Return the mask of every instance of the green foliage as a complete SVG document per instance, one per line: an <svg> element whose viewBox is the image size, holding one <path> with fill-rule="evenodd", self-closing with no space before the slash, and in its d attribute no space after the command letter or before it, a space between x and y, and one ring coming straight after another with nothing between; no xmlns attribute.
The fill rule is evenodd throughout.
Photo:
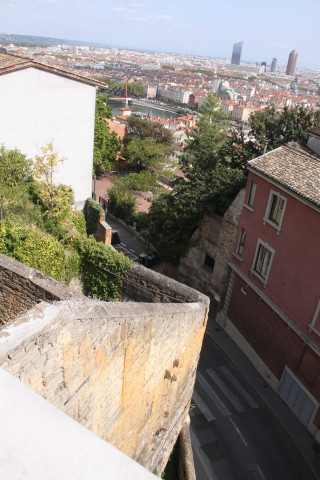
<svg viewBox="0 0 320 480"><path fill-rule="evenodd" d="M148 169L157 167L160 163L164 161L163 150L163 146L159 143L153 138L145 138L141 139L137 138L130 141L126 148L126 157L128 158L128 162L136 165L140 168L144 169Z"/></svg>
<svg viewBox="0 0 320 480"><path fill-rule="evenodd" d="M172 147L173 141L173 135L168 129L164 128L162 124L154 123L148 121L132 115L128 117L127 122L128 133L125 135L124 142L126 144L134 139L140 139L151 138L164 146L168 147Z"/></svg>
<svg viewBox="0 0 320 480"><path fill-rule="evenodd" d="M79 247L79 251L81 259L84 282L87 295L91 295L105 301L118 299L121 295L122 283L122 279L131 264L130 260L122 254L119 254L107 246L102 243L96 242L94 238L88 238L81 242ZM107 270L113 273L108 273Z"/></svg>
<svg viewBox="0 0 320 480"><path fill-rule="evenodd" d="M162 68L168 70L175 71L175 68L173 66L163 65L162 64Z"/></svg>
<svg viewBox="0 0 320 480"><path fill-rule="evenodd" d="M111 189L108 189L108 191L110 202L110 210L113 215L120 218L126 222L130 221L135 213L136 207L136 201L133 193L129 191L125 188L121 186L114 185Z"/></svg>
<svg viewBox="0 0 320 480"><path fill-rule="evenodd" d="M127 84L127 93L130 98L130 96L137 97L141 97L143 94L143 86L137 83L132 82ZM126 86L125 82L121 82L121 83L109 80L108 82L107 82L110 88L110 91L114 91L122 97L125 93Z"/></svg>
<svg viewBox="0 0 320 480"><path fill-rule="evenodd" d="M157 175L148 170L145 171L142 171L138 173L131 173L122 177L117 178L114 182L114 186L115 185L124 189L125 190L136 190L146 192L153 189L157 188Z"/></svg>
<svg viewBox="0 0 320 480"><path fill-rule="evenodd" d="M86 223L84 215L81 211L72 211L70 215L70 219L75 226L79 234L86 235Z"/></svg>
<svg viewBox="0 0 320 480"><path fill-rule="evenodd" d="M103 210L100 204L90 199L86 202L85 211L85 213L86 231L88 235L92 235L96 230L100 217L103 212Z"/></svg>
<svg viewBox="0 0 320 480"><path fill-rule="evenodd" d="M187 142L187 146L185 149L180 161L184 172L189 180L196 177L200 172L214 169L221 160L220 150L225 143L226 135L229 125L225 118L225 112L221 109L219 99L215 94L210 94L201 109L197 121L197 126L192 129L191 137Z"/></svg>
<svg viewBox="0 0 320 480"><path fill-rule="evenodd" d="M274 106L267 107L267 109L253 113L250 118L250 140L245 143L243 131L238 132L234 131L231 138L229 138L223 151L225 159L232 167L245 168L246 164L249 160L281 146L291 141L297 141L306 144L308 135L307 130L312 127L320 124L320 112L301 107L285 107L282 113L277 112Z"/></svg>
<svg viewBox="0 0 320 480"><path fill-rule="evenodd" d="M24 182L31 177L31 168L32 162L26 158L26 155L22 154L18 149L10 150L6 149L5 145L1 145L0 150L0 182L9 187L15 187L20 184Z"/></svg>
<svg viewBox="0 0 320 480"><path fill-rule="evenodd" d="M174 265L178 264L180 256L184 254L193 244L191 238L199 223L205 211L210 211L223 215L245 182L245 175L241 172L221 165L213 169L203 172L189 182L181 180L170 194L161 194L152 204L149 213L149 223L144 236L150 236L157 245L162 255Z"/></svg>
<svg viewBox="0 0 320 480"><path fill-rule="evenodd" d="M115 132L111 132L106 120L108 119L112 119L112 109L107 106L108 95L97 95L96 100L95 128L94 141L94 167L95 171L103 169L106 170L110 170L113 162L117 159L117 154L121 147L121 141Z"/></svg>
<svg viewBox="0 0 320 480"><path fill-rule="evenodd" d="M180 256L184 254L189 247L193 246L196 240L192 236L198 225L205 211L212 211L222 216L238 192L244 184L245 176L240 170L230 168L230 165L226 165L221 153L226 141L227 124L225 120L225 113L219 109L218 99L212 94L201 110L201 115L198 119L197 128L192 129L192 134L181 160L182 169L185 174L185 178L180 178L176 180L173 191L168 194L163 194L153 201L149 213L149 222L143 233L146 238L150 238L158 247L163 257L174 264L178 264Z"/></svg>
<svg viewBox="0 0 320 480"><path fill-rule="evenodd" d="M165 480L177 480L179 477L179 440L178 440L175 445L169 459L161 478Z"/></svg>
<svg viewBox="0 0 320 480"><path fill-rule="evenodd" d="M13 258L29 266L40 270L44 273L60 281L65 281L70 278L69 268L69 264L66 258L63 246L61 245L59 241L50 235L35 228L24 226L20 224L15 224L9 221L2 221L0 224L0 252Z"/></svg>
<svg viewBox="0 0 320 480"><path fill-rule="evenodd" d="M163 127L161 124L152 123L137 117L131 116L127 119L128 131L124 139L124 144L125 146L123 154L129 163L134 163L138 169L148 169L157 167L159 163L163 162L165 160L165 156L171 154L173 143L173 137L171 132Z"/></svg>

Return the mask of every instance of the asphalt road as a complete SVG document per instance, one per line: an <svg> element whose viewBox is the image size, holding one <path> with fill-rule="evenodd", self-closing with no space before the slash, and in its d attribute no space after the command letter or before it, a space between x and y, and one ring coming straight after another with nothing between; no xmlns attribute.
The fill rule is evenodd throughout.
<svg viewBox="0 0 320 480"><path fill-rule="evenodd" d="M241 380L240 372L235 369L212 340L206 334L197 373L197 377L190 414L191 422L191 431L197 480L305 480L305 476L297 456L292 456L288 439L284 440L272 415L252 389Z"/></svg>

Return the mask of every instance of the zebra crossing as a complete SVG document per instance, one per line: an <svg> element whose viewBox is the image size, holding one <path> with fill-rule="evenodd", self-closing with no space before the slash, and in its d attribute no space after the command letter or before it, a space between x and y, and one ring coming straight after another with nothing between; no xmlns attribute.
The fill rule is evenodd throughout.
<svg viewBox="0 0 320 480"><path fill-rule="evenodd" d="M244 412L248 409L255 409L259 407L257 403L245 388L240 383L235 377L227 366L223 365L215 369L209 368L198 372L193 396L193 400L201 412L209 422L215 420L217 416L227 417L231 416L234 412L240 413ZM207 397L209 396L212 407L207 406Z"/></svg>

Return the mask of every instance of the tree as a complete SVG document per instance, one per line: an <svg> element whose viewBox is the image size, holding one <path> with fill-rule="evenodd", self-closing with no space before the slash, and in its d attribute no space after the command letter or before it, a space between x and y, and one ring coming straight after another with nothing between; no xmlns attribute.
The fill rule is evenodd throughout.
<svg viewBox="0 0 320 480"><path fill-rule="evenodd" d="M136 139L153 138L158 143L162 144L167 147L172 147L173 141L173 135L168 129L164 128L162 124L154 123L148 121L134 116L129 116L126 123L127 123L128 132L126 134L124 140L124 145L128 144L131 140Z"/></svg>
<svg viewBox="0 0 320 480"><path fill-rule="evenodd" d="M197 124L192 130L186 147L180 161L183 172L187 175L188 180L195 179L201 172L205 172L215 168L221 160L221 147L225 144L227 132L229 128L229 123L226 118L226 113L222 110L217 95L210 94L200 110L200 116L198 117Z"/></svg>
<svg viewBox="0 0 320 480"><path fill-rule="evenodd" d="M66 157L59 157L58 152L56 151L52 141L40 148L41 154L35 156L34 166L34 178L40 181L41 193L41 198L44 205L48 210L53 211L55 205L58 201L57 194L54 184L54 177L57 171L58 166L64 163Z"/></svg>
<svg viewBox="0 0 320 480"><path fill-rule="evenodd" d="M181 160L182 168L185 174L185 178L177 180L173 191L169 194L162 194L152 203L149 214L149 225L144 233L156 243L164 258L168 259L172 264L177 264L181 255L192 245L192 236L205 211L212 211L222 216L238 192L244 184L245 178L243 172L223 163L222 151L225 145L228 126L225 117L225 113L220 109L218 100L214 95L210 95L201 110L201 116L192 132Z"/></svg>
<svg viewBox="0 0 320 480"><path fill-rule="evenodd" d="M107 119L112 119L113 114L111 108L107 106L108 95L97 95L96 100L95 128L94 141L94 170L103 169L110 170L113 162L117 159L117 154L121 147L121 141L115 132L110 132L110 129L107 123Z"/></svg>
<svg viewBox="0 0 320 480"><path fill-rule="evenodd" d="M277 112L273 105L264 110L255 112L251 116L249 121L250 125L249 140L245 141L243 130L233 132L232 136L228 139L226 145L222 151L226 163L233 167L245 169L248 161L285 144L291 141L297 141L306 144L308 135L307 130L312 127L320 124L320 112L311 109L300 107L285 107L282 113Z"/></svg>
<svg viewBox="0 0 320 480"><path fill-rule="evenodd" d="M126 149L126 155L128 159L129 163L134 163L144 169L148 169L152 168L157 167L160 162L164 161L163 150L162 145L158 143L154 138L139 138L131 140Z"/></svg>

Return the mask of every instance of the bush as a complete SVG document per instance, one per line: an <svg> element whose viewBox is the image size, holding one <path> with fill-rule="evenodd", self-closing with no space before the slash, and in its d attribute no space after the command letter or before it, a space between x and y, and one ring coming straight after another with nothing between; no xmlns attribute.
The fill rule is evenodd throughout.
<svg viewBox="0 0 320 480"><path fill-rule="evenodd" d="M121 296L122 284L122 280L127 270L132 264L130 260L123 255L116 252L111 248L102 243L96 242L94 238L90 237L79 243L79 251L81 259L81 267L83 275L85 290L85 295L91 295L105 301L114 300Z"/></svg>
<svg viewBox="0 0 320 480"><path fill-rule="evenodd" d="M157 176L150 171L143 171L139 173L131 173L115 180L114 185L125 190L137 190L141 191L146 192L157 187Z"/></svg>
<svg viewBox="0 0 320 480"><path fill-rule="evenodd" d="M70 219L75 226L77 230L79 233L80 234L86 235L86 223L84 215L81 211L72 211L69 217L70 217Z"/></svg>
<svg viewBox="0 0 320 480"><path fill-rule="evenodd" d="M110 210L113 215L122 219L127 223L132 220L136 209L136 201L132 192L127 191L120 187L114 185L108 192L110 200Z"/></svg>
<svg viewBox="0 0 320 480"><path fill-rule="evenodd" d="M88 235L92 235L96 230L100 217L103 212L103 210L100 204L90 199L86 201L85 211L86 231Z"/></svg>
<svg viewBox="0 0 320 480"><path fill-rule="evenodd" d="M46 233L34 228L12 223L8 221L2 221L0 224L0 252L13 258L29 266L37 269L59 281L65 282L67 278L71 279L70 265L66 258L64 249L57 239Z"/></svg>

